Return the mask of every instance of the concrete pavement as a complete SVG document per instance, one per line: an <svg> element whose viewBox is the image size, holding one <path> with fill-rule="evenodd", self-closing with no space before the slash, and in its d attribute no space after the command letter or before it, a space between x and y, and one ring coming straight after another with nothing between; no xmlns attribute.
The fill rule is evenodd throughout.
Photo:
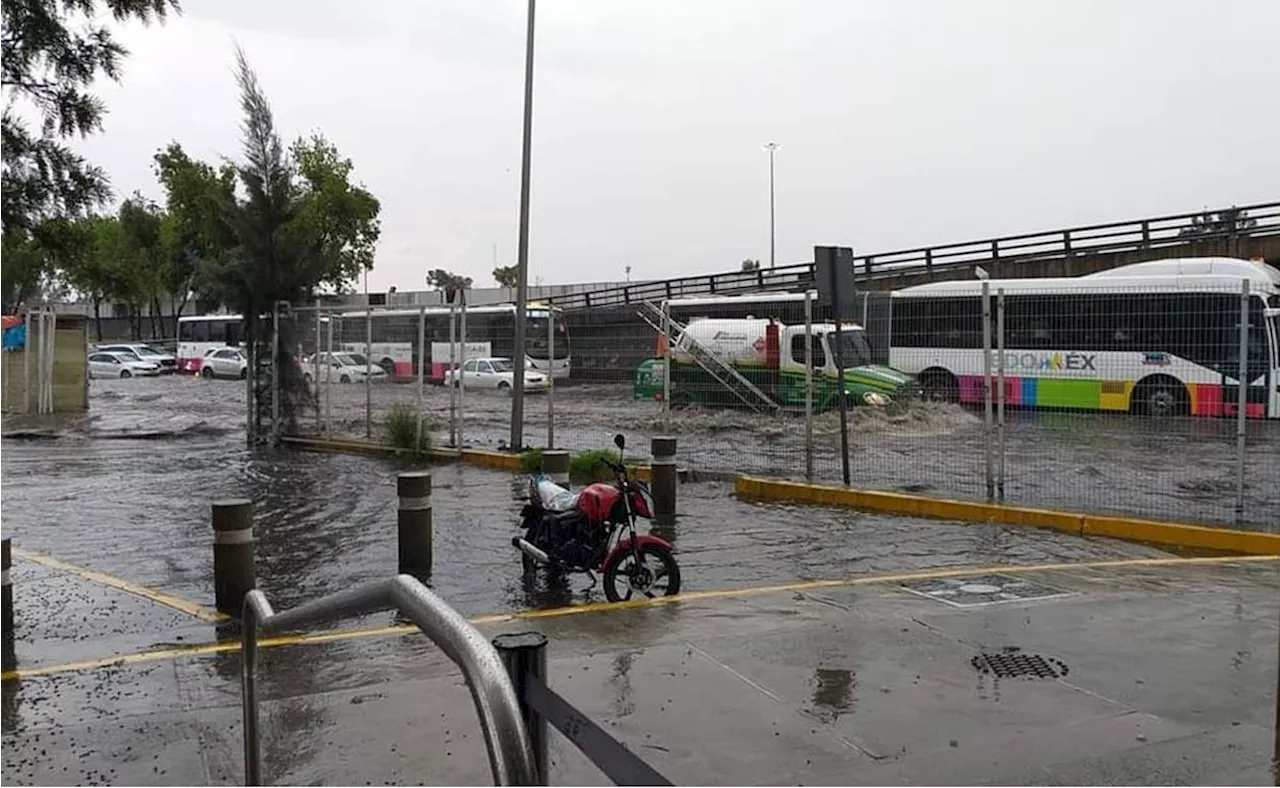
<svg viewBox="0 0 1280 788"><path fill-rule="evenodd" d="M550 637L549 684L677 784L1272 784L1280 605L1280 563L1264 559L1182 563L1136 558L1063 568L1020 567L868 576L845 583L796 583L766 591L739 589L646 608L543 611L533 618L482 618L482 632L539 630ZM281 646L263 651L262 680L265 770L270 782L340 784L487 784L490 776L466 688L452 665L420 636L380 632L321 643ZM232 649L5 681L3 781L16 784L232 784L242 779L238 652ZM974 669L973 658L982 655L1043 655L1060 678L1000 678ZM552 784L599 784L605 778L558 734L552 734Z"/></svg>

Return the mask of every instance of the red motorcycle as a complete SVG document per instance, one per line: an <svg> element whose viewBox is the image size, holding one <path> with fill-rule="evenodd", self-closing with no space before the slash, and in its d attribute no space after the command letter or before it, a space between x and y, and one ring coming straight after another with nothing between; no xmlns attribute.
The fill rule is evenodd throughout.
<svg viewBox="0 0 1280 788"><path fill-rule="evenodd" d="M613 441L619 450L619 462L605 461L616 478L614 483L594 483L573 494L541 473L529 479L529 502L522 508L520 525L525 535L514 537L512 542L522 553L522 566L527 574L542 565L554 570L586 573L595 584L595 570L603 574L606 598L612 602L630 600L636 593L649 598L678 594L680 587L680 573L670 542L650 534L637 535L636 518L652 519L653 500L647 485L629 478L622 456L626 439L618 434Z"/></svg>

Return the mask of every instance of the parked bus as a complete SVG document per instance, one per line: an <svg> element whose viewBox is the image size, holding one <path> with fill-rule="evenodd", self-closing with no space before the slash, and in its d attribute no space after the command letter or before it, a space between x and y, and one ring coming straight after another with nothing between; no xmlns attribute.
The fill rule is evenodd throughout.
<svg viewBox="0 0 1280 788"><path fill-rule="evenodd" d="M440 383L449 365L449 307L431 306L423 312L418 307L372 311L371 340L368 353L373 364L380 366L396 379L414 379L416 371L420 313L425 315L427 379ZM569 377L571 367L570 336L559 310L538 304L529 304L526 309L526 363L531 368L560 380ZM483 355L512 358L514 354L515 304L507 304L467 307L467 356ZM361 354L366 352L366 312L334 312L335 350ZM548 320L554 317L553 353L548 353Z"/></svg>
<svg viewBox="0 0 1280 788"><path fill-rule="evenodd" d="M1186 258L1139 263L1081 277L990 280L992 336L996 333L996 294L1005 291L1005 402L1012 406L1119 411L1156 415L1229 416L1237 413L1242 280L1249 282L1247 350L1247 417L1280 417L1280 327L1280 270L1261 262L1226 258ZM927 396L966 403L982 403L984 366L981 280L929 283L894 292L891 299L890 366L917 375Z"/></svg>
<svg viewBox="0 0 1280 788"><path fill-rule="evenodd" d="M181 316L178 320L178 336L177 361L178 371L183 373L200 374L203 357L210 350L226 346L239 347L244 341L243 320L239 314L232 315L213 315Z"/></svg>
<svg viewBox="0 0 1280 788"><path fill-rule="evenodd" d="M401 380L415 379L420 310L416 308L373 310L372 339L367 351L373 364L382 367L388 375ZM531 303L526 309L526 356L528 365L538 371L552 374L558 381L570 375L570 345L569 332L557 309ZM178 367L181 372L199 373L202 359L208 350L225 346L241 346L244 341L243 319L239 314L189 316L179 317ZM512 358L514 352L514 303L467 307L467 356L487 355ZM449 307L432 306L425 309L428 371L427 378L439 383L448 367ZM331 311L321 317L322 324L333 318L334 350L359 355L362 362L366 351L366 310L355 312ZM554 314L554 358L548 358L548 318ZM299 339L307 348L315 344L313 330L303 332ZM321 330L322 342L327 341L326 327Z"/></svg>

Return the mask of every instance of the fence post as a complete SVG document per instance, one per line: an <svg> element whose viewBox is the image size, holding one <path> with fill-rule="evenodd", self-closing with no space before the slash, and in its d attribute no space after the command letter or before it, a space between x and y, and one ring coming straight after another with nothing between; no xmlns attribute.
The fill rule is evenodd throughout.
<svg viewBox="0 0 1280 788"><path fill-rule="evenodd" d="M449 370L446 379L450 386L449 398L450 420L450 446L460 448L458 441L458 400L460 387L461 371L458 362L458 315L454 304L450 301L449 306Z"/></svg>
<svg viewBox="0 0 1280 788"><path fill-rule="evenodd" d="M13 633L14 629L13 604L13 577L9 577L9 572L13 567L13 540L0 540L0 637Z"/></svg>
<svg viewBox="0 0 1280 788"><path fill-rule="evenodd" d="M543 634L530 632L497 635L492 642L504 664L514 688L526 729L528 733L540 785L549 785L547 721L526 701L527 686L532 679L546 684L546 653L547 639Z"/></svg>
<svg viewBox="0 0 1280 788"><path fill-rule="evenodd" d="M677 438L668 436L660 436L651 438L651 488L654 500L653 521L655 525L664 526L674 525L676 517L678 472L676 460L677 446Z"/></svg>
<svg viewBox="0 0 1280 788"><path fill-rule="evenodd" d="M812 482L814 467L813 422L813 337L812 329L813 321L813 291L806 289L804 298L805 344L805 479Z"/></svg>
<svg viewBox="0 0 1280 788"><path fill-rule="evenodd" d="M1245 502L1244 498L1245 476L1245 460L1247 433L1247 426L1248 358L1249 302L1250 287L1248 279L1242 279L1240 302L1240 312L1239 349L1236 436L1236 495L1235 518L1238 525L1244 518Z"/></svg>
<svg viewBox="0 0 1280 788"><path fill-rule="evenodd" d="M212 502L212 524L214 532L214 578L216 607L220 612L239 617L245 595L256 587L254 566L253 505L248 499L230 499Z"/></svg>
<svg viewBox="0 0 1280 788"><path fill-rule="evenodd" d="M555 318L553 309L549 304L547 310L548 332L547 338L548 344L547 384L548 382L547 399L548 425L547 430L547 449L554 448L555 440L554 426L555 422L554 399L555 382L554 377L555 357L554 340Z"/></svg>
<svg viewBox="0 0 1280 788"><path fill-rule="evenodd" d="M416 432L415 453L423 448L423 414L426 353L426 322L425 317L426 307L421 305L419 313L416 394Z"/></svg>
<svg viewBox="0 0 1280 788"><path fill-rule="evenodd" d="M567 489L570 482L570 452L566 450L545 450L542 454L542 472L548 476L554 482Z"/></svg>
<svg viewBox="0 0 1280 788"><path fill-rule="evenodd" d="M365 316L366 321L365 352L366 363L365 386L365 422L367 439L372 439L372 390L371 386L372 372L372 321L373 309L369 301L367 290L367 269L365 275L366 279Z"/></svg>
<svg viewBox="0 0 1280 788"><path fill-rule="evenodd" d="M280 302L276 302L273 312L273 322L271 376L271 404L272 412L271 435L271 442L274 447L279 445L280 430L279 426L280 414L280 400L281 390L280 379L283 370L280 363L281 351L281 338L280 325L281 317ZM256 369L250 373L256 375Z"/></svg>
<svg viewBox="0 0 1280 788"><path fill-rule="evenodd" d="M996 317L997 325L996 357L997 375L997 419L998 441L997 492L998 501L1003 502L1005 498L1006 444L1006 390L1005 367L1005 288L998 288Z"/></svg>
<svg viewBox="0 0 1280 788"><path fill-rule="evenodd" d="M994 477L992 435L993 409L992 370L992 337L990 291L989 281L983 280L981 289L982 305L983 355L984 435L985 481L987 501L994 499Z"/></svg>
<svg viewBox="0 0 1280 788"><path fill-rule="evenodd" d="M316 432L322 432L322 416L320 404L320 385L319 372L320 357L322 345L321 302L317 297L315 301L316 343L313 358L313 372L312 377L313 385L314 403L316 411Z"/></svg>
<svg viewBox="0 0 1280 788"><path fill-rule="evenodd" d="M426 576L431 574L433 561L433 525L431 501L432 479L430 472L402 472L397 478L398 509L397 513L398 535L398 572Z"/></svg>
<svg viewBox="0 0 1280 788"><path fill-rule="evenodd" d="M467 307L465 290L459 291L460 305L458 359L458 376L459 384L457 394L457 448L461 451L465 443L465 401L466 381L463 369L466 363L467 349Z"/></svg>
<svg viewBox="0 0 1280 788"><path fill-rule="evenodd" d="M663 354L663 426L666 431L670 430L672 366L673 359L672 336L672 330L669 300L664 300L662 304Z"/></svg>

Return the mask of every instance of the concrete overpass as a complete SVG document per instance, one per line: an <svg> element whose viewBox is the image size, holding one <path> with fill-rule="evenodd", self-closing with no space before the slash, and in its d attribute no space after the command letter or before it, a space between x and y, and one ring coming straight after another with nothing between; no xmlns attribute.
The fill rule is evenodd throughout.
<svg viewBox="0 0 1280 788"><path fill-rule="evenodd" d="M974 266L983 266L993 278L1010 277L1077 276L1136 262L1175 257L1218 256L1257 258L1280 264L1280 201L1173 215L864 255L854 258L861 287L872 290L892 290L928 282L971 277ZM753 271L736 271L620 285L593 291L581 291L549 299L564 310L623 307L647 301L714 294L736 294L760 291L798 291L814 286L813 263L809 262Z"/></svg>
<svg viewBox="0 0 1280 788"><path fill-rule="evenodd" d="M859 287L871 291L886 291L929 282L973 277L974 266L983 266L993 278L1078 276L1141 261L1177 257L1225 256L1262 259L1280 265L1280 201L1108 224L1087 226L855 257ZM631 380L637 365L654 353L653 331L636 315L642 302L713 294L732 295L763 291L801 291L815 286L812 262L754 271L741 271L626 284L598 290L555 296L549 300L564 310L572 337L573 379L594 382ZM867 313L862 321L870 331L879 319ZM873 349L886 354L872 332Z"/></svg>

